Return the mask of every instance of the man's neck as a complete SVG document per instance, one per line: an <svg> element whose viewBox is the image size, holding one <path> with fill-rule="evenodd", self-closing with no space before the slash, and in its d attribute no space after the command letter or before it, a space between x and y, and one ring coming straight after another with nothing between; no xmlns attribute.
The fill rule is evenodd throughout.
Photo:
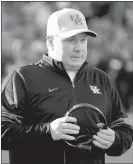
<svg viewBox="0 0 133 164"><path fill-rule="evenodd" d="M78 70L73 71L75 70L66 70L66 71L68 75L71 80L72 84L73 82L75 77Z"/></svg>
<svg viewBox="0 0 133 164"><path fill-rule="evenodd" d="M64 67L68 75L71 80L72 84L73 82L75 77L77 72L78 72L79 68L71 68L64 65Z"/></svg>

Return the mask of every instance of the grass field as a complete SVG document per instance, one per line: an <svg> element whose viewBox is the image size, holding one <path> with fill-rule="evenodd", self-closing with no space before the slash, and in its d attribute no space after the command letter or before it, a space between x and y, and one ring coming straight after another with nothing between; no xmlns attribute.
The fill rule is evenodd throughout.
<svg viewBox="0 0 133 164"><path fill-rule="evenodd" d="M114 157L106 156L106 157L105 160L106 158L106 163L116 163L123 164L121 163L126 164L133 164L133 144L132 146L126 153L119 157ZM5 164L9 163L9 160L8 151L2 151L1 157L2 159L2 164L7 163ZM133 124L133 113L129 113L128 115L131 121L132 126Z"/></svg>

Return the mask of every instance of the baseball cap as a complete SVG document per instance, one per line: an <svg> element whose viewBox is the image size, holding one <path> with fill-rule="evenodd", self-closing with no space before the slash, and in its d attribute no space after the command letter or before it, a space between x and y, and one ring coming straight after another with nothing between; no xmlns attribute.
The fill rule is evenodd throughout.
<svg viewBox="0 0 133 164"><path fill-rule="evenodd" d="M97 37L97 34L95 32L88 29L84 15L79 11L75 9L67 8L63 8L65 9L59 10L55 12L49 17L47 25L47 37L50 36L58 36L62 38L68 38L73 36L77 34L85 32L86 33L90 36L93 37Z"/></svg>

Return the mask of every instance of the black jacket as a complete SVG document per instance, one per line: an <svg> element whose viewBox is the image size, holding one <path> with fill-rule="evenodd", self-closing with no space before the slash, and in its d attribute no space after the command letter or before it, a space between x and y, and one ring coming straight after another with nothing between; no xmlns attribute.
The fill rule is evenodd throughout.
<svg viewBox="0 0 133 164"><path fill-rule="evenodd" d="M89 66L86 61L81 67L74 80L74 84L72 84L61 62L57 62L49 57L45 56L40 61L20 68L14 71L4 82L2 92L2 150L9 150L11 164L56 164L54 163L63 164L69 164L73 163L80 164L100 164L104 163L104 157L105 153L112 156L118 156L122 154L131 147L133 136L133 128L129 125L127 116L124 114L124 110L117 90L109 77L102 71L96 68ZM116 134L116 138L114 143L109 149L105 151L94 146L91 152L77 148L73 148L69 146L61 140L59 141L53 141L49 132L49 123L55 119L63 116L73 105L79 103L89 103L99 108L106 118L109 126L115 130Z"/></svg>

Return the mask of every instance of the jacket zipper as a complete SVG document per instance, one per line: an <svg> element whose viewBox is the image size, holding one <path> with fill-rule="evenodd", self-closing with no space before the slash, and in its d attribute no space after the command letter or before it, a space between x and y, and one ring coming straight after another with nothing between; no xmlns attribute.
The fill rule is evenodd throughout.
<svg viewBox="0 0 133 164"><path fill-rule="evenodd" d="M72 89L74 100L74 105L76 105L76 98L74 89L75 87L74 81L72 82L70 78L70 80L72 85ZM64 149L64 164L66 164L66 153Z"/></svg>
<svg viewBox="0 0 133 164"><path fill-rule="evenodd" d="M73 99L74 98L74 105L76 105L76 96L75 96L75 92L74 89L75 89L75 84L74 84L75 78L74 79L73 81L70 78L67 72L65 71L66 76L69 78L70 81L72 86ZM76 76L75 77L76 77Z"/></svg>
<svg viewBox="0 0 133 164"><path fill-rule="evenodd" d="M75 90L75 85L73 81L72 83L72 89L74 100L74 105L76 105L76 98L74 88Z"/></svg>

